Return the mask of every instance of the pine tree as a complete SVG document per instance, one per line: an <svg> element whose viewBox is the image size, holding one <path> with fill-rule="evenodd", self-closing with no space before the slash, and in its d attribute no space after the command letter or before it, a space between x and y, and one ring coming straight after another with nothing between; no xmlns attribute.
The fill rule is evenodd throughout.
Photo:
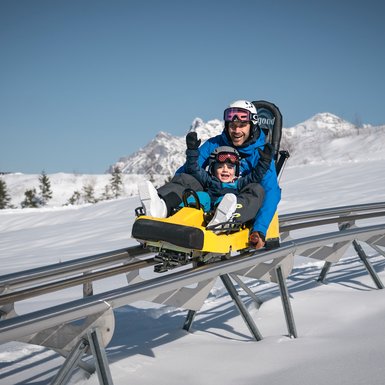
<svg viewBox="0 0 385 385"><path fill-rule="evenodd" d="M95 192L94 187L90 184L83 186L83 197L85 202L88 203L95 203L98 201L95 197Z"/></svg>
<svg viewBox="0 0 385 385"><path fill-rule="evenodd" d="M41 195L41 202L43 206L47 204L48 200L52 199L52 193L50 181L48 177L44 171L42 171L42 173L39 177L39 182L40 182L39 186Z"/></svg>
<svg viewBox="0 0 385 385"><path fill-rule="evenodd" d="M71 205L80 204L81 202L81 194L80 192L76 190L71 197L70 197L65 205Z"/></svg>
<svg viewBox="0 0 385 385"><path fill-rule="evenodd" d="M109 185L105 185L104 190L104 191L101 196L101 200L109 200L113 198L111 191L111 187Z"/></svg>
<svg viewBox="0 0 385 385"><path fill-rule="evenodd" d="M9 194L8 193L6 183L1 178L0 181L0 209L12 208L12 205L10 205L11 198Z"/></svg>
<svg viewBox="0 0 385 385"><path fill-rule="evenodd" d="M112 192L114 197L117 198L122 195L123 189L122 172L121 170L117 165L113 170L110 182Z"/></svg>
<svg viewBox="0 0 385 385"><path fill-rule="evenodd" d="M41 202L40 201L36 194L36 189L34 188L25 191L25 198L21 203L21 207L24 208L35 208L39 207Z"/></svg>

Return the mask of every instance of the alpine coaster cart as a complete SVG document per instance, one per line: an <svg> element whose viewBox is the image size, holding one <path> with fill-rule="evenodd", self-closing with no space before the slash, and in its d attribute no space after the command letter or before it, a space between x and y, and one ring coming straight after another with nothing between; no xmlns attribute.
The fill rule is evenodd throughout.
<svg viewBox="0 0 385 385"><path fill-rule="evenodd" d="M223 230L218 234L206 227L206 216L200 204L199 199L195 192L191 190L186 190L183 199L185 207L181 208L172 215L166 218L147 217L139 207L136 211L137 216L132 229L132 237L139 241L144 247L156 253L159 264L154 267L154 272L162 272L191 263L196 266L230 258L232 254L241 252L249 248L249 240L250 226L242 225L235 226L231 223L218 224L214 230ZM266 135L266 142L270 142L274 149L274 159L278 176L282 170L286 160L289 156L288 151L279 151L282 131L282 116L277 106L267 101L252 101L258 112L258 119L259 125ZM267 231L265 249L279 248L280 240L278 214L276 211ZM188 204L187 199L192 194L196 202Z"/></svg>

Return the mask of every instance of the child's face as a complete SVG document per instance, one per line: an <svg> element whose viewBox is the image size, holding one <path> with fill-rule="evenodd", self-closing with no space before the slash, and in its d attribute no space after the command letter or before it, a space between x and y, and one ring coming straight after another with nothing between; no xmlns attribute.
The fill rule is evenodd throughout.
<svg viewBox="0 0 385 385"><path fill-rule="evenodd" d="M224 163L217 163L215 169L215 176L222 182L228 183L232 182L235 178L235 165L231 163L226 162Z"/></svg>

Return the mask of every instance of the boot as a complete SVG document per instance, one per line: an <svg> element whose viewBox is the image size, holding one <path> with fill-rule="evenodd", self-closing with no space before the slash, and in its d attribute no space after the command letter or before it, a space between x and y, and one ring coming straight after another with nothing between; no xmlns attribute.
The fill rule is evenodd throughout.
<svg viewBox="0 0 385 385"><path fill-rule="evenodd" d="M150 181L146 181L138 184L139 196L146 215L159 218L165 218L167 215L167 207L165 201L159 197L157 191L153 185Z"/></svg>
<svg viewBox="0 0 385 385"><path fill-rule="evenodd" d="M225 223L231 220L233 215L236 210L237 204L237 199L235 195L231 193L227 193L229 194L225 194L217 207L212 220L208 223L207 227L214 226L220 223Z"/></svg>

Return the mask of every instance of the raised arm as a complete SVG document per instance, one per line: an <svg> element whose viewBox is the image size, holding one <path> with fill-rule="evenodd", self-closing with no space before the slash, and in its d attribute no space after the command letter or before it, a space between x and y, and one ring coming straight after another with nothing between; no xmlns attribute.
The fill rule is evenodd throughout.
<svg viewBox="0 0 385 385"><path fill-rule="evenodd" d="M200 167L198 162L199 154L199 147L201 142L200 138L198 141L197 132L189 132L186 137L186 147L187 145L186 154L185 172L193 176L204 186L208 183L209 177L208 173L204 169Z"/></svg>

